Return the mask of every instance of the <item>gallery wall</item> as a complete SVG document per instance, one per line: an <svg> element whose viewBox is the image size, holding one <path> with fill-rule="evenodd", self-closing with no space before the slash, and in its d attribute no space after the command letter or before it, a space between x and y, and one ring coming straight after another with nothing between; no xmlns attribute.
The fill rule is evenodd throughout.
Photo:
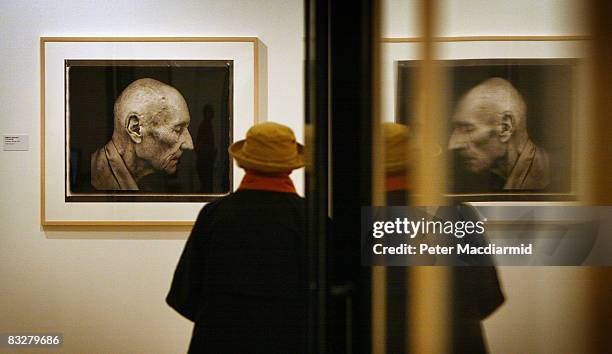
<svg viewBox="0 0 612 354"><path fill-rule="evenodd" d="M192 325L164 303L174 269L188 233L187 228L66 228L42 230L39 223L40 134L39 95L39 36L256 36L264 43L267 60L267 92L260 93L267 98L267 118L291 126L301 141L303 112L303 4L298 1L141 1L137 0L77 1L6 1L0 3L0 116L0 131L4 134L29 134L30 151L16 152L0 151L0 320L0 332L62 332L66 338L62 353L186 353ZM293 173L296 186L302 191L302 173Z"/></svg>
<svg viewBox="0 0 612 354"><path fill-rule="evenodd" d="M164 299L188 230L184 228L94 228L82 227L41 229L39 222L40 201L39 36L257 36L266 45L267 69L267 118L289 125L302 137L303 97L303 4L299 1L144 1L140 0L75 1L31 1L3 0L0 5L0 116L0 131L4 134L29 134L30 151L18 152L0 151L0 328L0 332L63 332L65 337L64 353L185 353L192 325L164 304ZM570 353L581 352L587 321L582 311L584 303L585 269L564 268L502 268L498 271L508 300L485 324L492 353ZM576 0L519 1L449 0L444 3L442 35L561 35L584 34L584 29L576 19L586 15ZM401 37L414 36L418 27L413 1L386 1L385 36ZM294 181L302 192L303 177L297 172Z"/></svg>

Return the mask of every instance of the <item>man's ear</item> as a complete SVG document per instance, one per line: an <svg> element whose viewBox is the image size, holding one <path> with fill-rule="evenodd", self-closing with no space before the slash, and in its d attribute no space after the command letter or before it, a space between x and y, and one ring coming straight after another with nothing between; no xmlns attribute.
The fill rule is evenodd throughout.
<svg viewBox="0 0 612 354"><path fill-rule="evenodd" d="M136 114L130 114L127 121L127 127L126 127L128 135L133 142L138 144L142 142L141 120L140 119Z"/></svg>
<svg viewBox="0 0 612 354"><path fill-rule="evenodd" d="M505 143L509 141L515 129L515 118L511 112L504 112L502 116L500 126L499 135L501 142Z"/></svg>

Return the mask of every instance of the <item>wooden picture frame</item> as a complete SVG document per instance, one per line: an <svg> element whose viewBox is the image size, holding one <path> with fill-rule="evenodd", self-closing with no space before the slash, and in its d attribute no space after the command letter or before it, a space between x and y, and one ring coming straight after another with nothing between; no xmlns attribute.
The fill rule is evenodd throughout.
<svg viewBox="0 0 612 354"><path fill-rule="evenodd" d="M191 225L204 203L230 192L238 184L243 172L235 166L226 151L234 136L244 136L249 127L258 122L261 107L259 94L260 76L263 67L259 61L260 41L254 37L157 37L153 38L59 37L41 37L40 42L41 76L41 220L42 226L95 225L125 226L134 225L159 225L180 226ZM164 173L146 189L140 188L136 190L80 189L81 185L87 185L87 177L76 177L76 171L87 171L93 146L78 146L83 152L77 160L75 137L83 126L97 124L105 129L82 129L83 135L78 141L81 145L90 144L89 140L109 139L113 102L128 84L142 78L154 79L176 88L184 97L190 112L192 123L206 101L202 81L213 86L212 74L216 69L220 78L216 87L222 87L227 98L214 107L227 107L222 109L217 137L216 156L221 156L224 168L218 168L217 187L206 190L195 176L176 177L184 171L179 168L172 171L170 183L165 180ZM94 85L105 80L112 91L106 96ZM103 138L91 136L91 131L107 131ZM86 119L107 120L103 125L94 120L90 123ZM169 183L175 184L168 192L164 188ZM185 82L197 82L192 88ZM186 135L196 135L192 130ZM73 86L72 97L69 85ZM89 95L81 94L90 91Z"/></svg>

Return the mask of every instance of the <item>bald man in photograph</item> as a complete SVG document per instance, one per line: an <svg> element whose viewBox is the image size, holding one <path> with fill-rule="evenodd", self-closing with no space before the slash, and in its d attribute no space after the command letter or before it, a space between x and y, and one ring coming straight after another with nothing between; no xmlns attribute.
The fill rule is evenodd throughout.
<svg viewBox="0 0 612 354"><path fill-rule="evenodd" d="M128 85L116 100L114 106L114 128L111 140L105 145L94 152L91 157L91 183L96 190L140 190L138 182L144 177L157 171L162 171L170 175L176 173L183 150L193 150L193 141L187 128L190 122L190 116L187 104L180 92L171 86L150 78L144 78L135 81Z"/></svg>
<svg viewBox="0 0 612 354"><path fill-rule="evenodd" d="M530 140L527 129L527 109L524 99L512 84L506 80L497 77L488 79L469 90L460 100L452 119L453 130L449 142L449 149L456 152L461 166L465 170L476 175L490 174L496 181L497 189L506 190L542 190L548 187L550 182L549 159L547 153Z"/></svg>

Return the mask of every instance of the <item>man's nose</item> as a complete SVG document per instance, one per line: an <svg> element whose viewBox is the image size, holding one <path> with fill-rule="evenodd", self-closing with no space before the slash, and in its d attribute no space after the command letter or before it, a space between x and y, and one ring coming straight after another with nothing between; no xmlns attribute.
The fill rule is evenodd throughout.
<svg viewBox="0 0 612 354"><path fill-rule="evenodd" d="M461 135L457 131L453 131L453 132L450 137L448 145L448 149L451 150L455 150L463 148L465 145L465 141Z"/></svg>
<svg viewBox="0 0 612 354"><path fill-rule="evenodd" d="M193 150L194 148L192 137L187 129L185 129L185 133L183 133L187 136L184 139L183 143L182 143L180 148L183 150Z"/></svg>

